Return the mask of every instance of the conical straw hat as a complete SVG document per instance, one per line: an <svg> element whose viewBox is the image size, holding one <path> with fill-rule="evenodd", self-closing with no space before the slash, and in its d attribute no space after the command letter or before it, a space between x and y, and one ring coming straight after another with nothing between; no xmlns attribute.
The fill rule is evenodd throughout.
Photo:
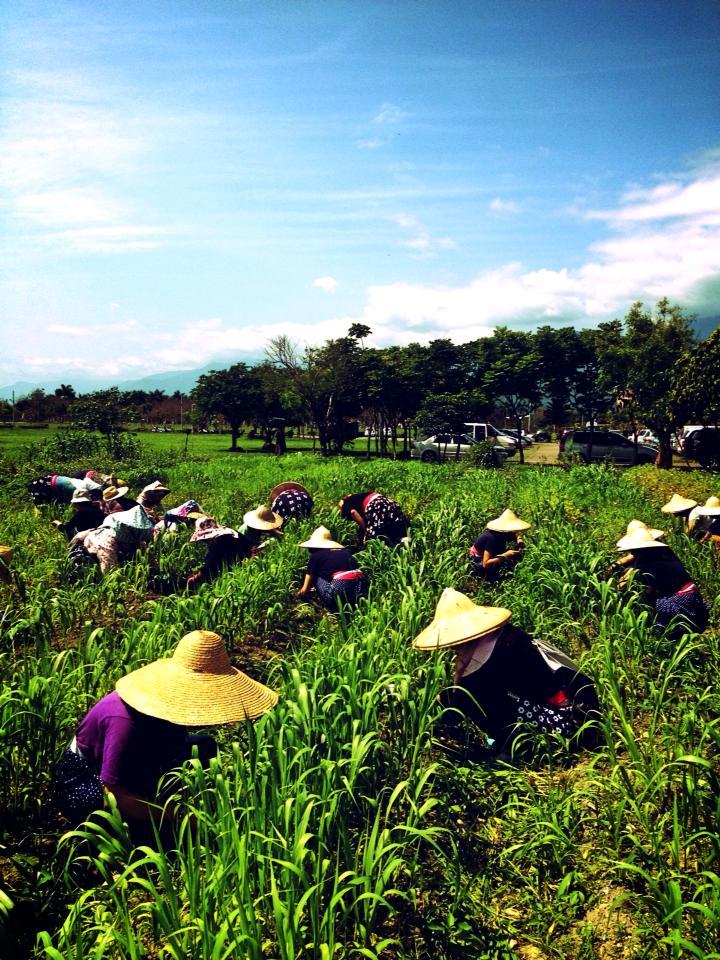
<svg viewBox="0 0 720 960"><path fill-rule="evenodd" d="M171 657L153 662L121 678L116 685L116 690L124 702L144 714L184 726L212 726L257 718L275 706L279 697L273 690L254 680L231 665L224 640L217 634L203 630L196 630L182 637Z"/></svg>
<svg viewBox="0 0 720 960"><path fill-rule="evenodd" d="M667 549L666 545L654 538L651 531L646 528L639 528L622 538L616 543L619 550L633 550L649 548L662 548Z"/></svg>
<svg viewBox="0 0 720 960"><path fill-rule="evenodd" d="M12 558L13 551L11 547L3 545L0 545L0 561L4 562L5 564L9 564Z"/></svg>
<svg viewBox="0 0 720 960"><path fill-rule="evenodd" d="M683 497L675 492L669 501L661 507L661 511L665 513L674 514L685 511L697 506L697 501Z"/></svg>
<svg viewBox="0 0 720 960"><path fill-rule="evenodd" d="M310 539L299 544L300 547L312 549L342 549L344 545L333 540L332 535L330 530L324 526L320 526L313 531Z"/></svg>
<svg viewBox="0 0 720 960"><path fill-rule="evenodd" d="M702 506L698 506L695 511L698 515L707 516L713 516L720 515L720 499L716 496L710 496Z"/></svg>
<svg viewBox="0 0 720 960"><path fill-rule="evenodd" d="M493 531L507 533L524 531L530 528L531 524L522 520L510 509L506 509L500 516L490 521L486 524L487 528Z"/></svg>
<svg viewBox="0 0 720 960"><path fill-rule="evenodd" d="M278 529L283 523L283 518L264 505L260 505L255 509L244 514L243 519L244 523L250 528L263 531Z"/></svg>
<svg viewBox="0 0 720 960"><path fill-rule="evenodd" d="M642 529L648 530L654 539L660 539L666 535L666 531L655 528L649 528L645 522L640 520L634 519L629 522L626 529L626 536L630 536L634 531Z"/></svg>
<svg viewBox="0 0 720 960"><path fill-rule="evenodd" d="M306 488L298 482L292 481L288 481L279 484L270 491L269 498L269 503L272 504L275 499L283 492L290 490L301 492L310 495Z"/></svg>
<svg viewBox="0 0 720 960"><path fill-rule="evenodd" d="M451 588L445 588L438 602L433 620L413 641L414 648L422 650L433 650L456 646L489 634L506 624L511 619L511 612L505 608L476 605L469 597Z"/></svg>

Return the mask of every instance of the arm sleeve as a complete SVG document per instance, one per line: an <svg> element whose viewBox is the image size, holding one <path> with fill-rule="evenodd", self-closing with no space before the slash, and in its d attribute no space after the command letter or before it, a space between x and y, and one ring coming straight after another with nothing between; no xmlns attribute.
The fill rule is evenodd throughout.
<svg viewBox="0 0 720 960"><path fill-rule="evenodd" d="M101 767L99 773L101 781L108 786L123 784L123 770L132 731L132 721L121 717L109 717L105 723L105 731Z"/></svg>

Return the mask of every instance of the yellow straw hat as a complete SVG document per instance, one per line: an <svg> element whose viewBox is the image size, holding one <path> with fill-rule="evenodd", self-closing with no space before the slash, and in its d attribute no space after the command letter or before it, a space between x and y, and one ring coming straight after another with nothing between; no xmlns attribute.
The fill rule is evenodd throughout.
<svg viewBox="0 0 720 960"><path fill-rule="evenodd" d="M126 486L117 487L113 485L108 485L103 491L103 500L106 502L115 500L125 496L127 493L129 488Z"/></svg>
<svg viewBox="0 0 720 960"><path fill-rule="evenodd" d="M299 544L300 547L311 549L342 549L344 545L333 540L332 535L330 530L324 526L320 526L313 531L310 539Z"/></svg>
<svg viewBox="0 0 720 960"><path fill-rule="evenodd" d="M309 497L309 493L303 485L295 481L289 481L278 484L270 491L269 498L270 505L283 492L290 490L301 492L307 494Z"/></svg>
<svg viewBox="0 0 720 960"><path fill-rule="evenodd" d="M423 650L433 650L456 646L495 632L510 620L511 612L506 608L476 605L469 597L451 588L445 588L438 602L433 620L413 641L413 648Z"/></svg>
<svg viewBox="0 0 720 960"><path fill-rule="evenodd" d="M4 562L5 564L9 564L12 558L13 550L10 546L0 545L0 561Z"/></svg>
<svg viewBox="0 0 720 960"><path fill-rule="evenodd" d="M243 522L252 529L266 531L278 529L283 523L283 518L264 505L260 505L254 510L249 511L243 515Z"/></svg>
<svg viewBox="0 0 720 960"><path fill-rule="evenodd" d="M620 550L633 550L649 548L663 548L667 549L666 545L656 539L652 535L652 531L646 528L638 528L618 541L616 546Z"/></svg>
<svg viewBox="0 0 720 960"><path fill-rule="evenodd" d="M640 520L634 519L629 522L626 529L626 536L630 536L634 532L641 529L648 530L654 539L660 539L666 535L666 531L655 528L649 528L645 522Z"/></svg>
<svg viewBox="0 0 720 960"><path fill-rule="evenodd" d="M720 515L720 499L716 496L710 496L702 506L698 506L694 512L702 516L713 516Z"/></svg>
<svg viewBox="0 0 720 960"><path fill-rule="evenodd" d="M218 634L203 630L196 630L184 636L179 642L172 657L155 661L121 678L116 685L116 690L124 702L144 714L184 726L212 726L257 718L275 706L279 697L273 690L254 680L231 664L224 641Z"/></svg>
<svg viewBox="0 0 720 960"><path fill-rule="evenodd" d="M498 532L508 533L524 531L530 528L531 524L522 520L510 509L506 509L499 517L489 521L486 525L487 529Z"/></svg>
<svg viewBox="0 0 720 960"><path fill-rule="evenodd" d="M689 510L697 506L697 501L683 497L675 492L669 501L660 508L663 513L676 514Z"/></svg>

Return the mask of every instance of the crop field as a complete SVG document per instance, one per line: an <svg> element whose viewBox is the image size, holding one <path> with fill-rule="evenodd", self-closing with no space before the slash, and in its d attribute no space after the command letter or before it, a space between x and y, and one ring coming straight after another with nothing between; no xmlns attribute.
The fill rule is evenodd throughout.
<svg viewBox="0 0 720 960"><path fill-rule="evenodd" d="M280 480L298 479L316 496L314 517L288 528L285 538L192 595L157 596L151 589L155 573L190 573L205 553L183 533L158 540L144 556L101 579L94 573L70 586L65 542L48 523L60 508L33 509L23 484L50 469L36 459L0 462L0 542L15 547L13 585L0 584L0 916L0 956L61 960L375 958L495 958L508 960L720 957L720 606L716 601L720 578L709 549L675 532L667 538L713 605L711 629L676 642L654 631L638 594L621 595L606 572L627 522L635 517L667 529L659 507L675 489L702 499L720 491L718 475L593 467L485 471L464 466L316 458L310 454L221 456L190 460L159 451L115 470L135 489L160 476L171 488L166 507L194 496L207 512L232 526ZM224 635L236 665L279 691L280 703L255 724L220 731L221 752L204 771L196 761L172 776L186 816L169 846L132 848L117 810L110 809L72 833L51 807L52 770L85 711L125 673L169 652L183 634L199 627ZM452 677L452 656L418 654L410 641L429 621L443 586L467 590L481 602L508 605L518 625L570 653L595 680L604 710L602 748L573 758L550 746L527 764L490 766L472 759L483 736L473 729L448 731L436 697ZM296 546L321 522L349 544L356 529L340 519L335 505L340 495L374 488L396 498L412 519L412 544L395 552L374 542L359 556L371 582L369 599L348 615L332 616L294 596L308 557ZM488 519L508 506L533 523L524 557L511 578L497 585L476 585L468 576L465 551ZM55 463L58 472L78 469L78 463Z"/></svg>

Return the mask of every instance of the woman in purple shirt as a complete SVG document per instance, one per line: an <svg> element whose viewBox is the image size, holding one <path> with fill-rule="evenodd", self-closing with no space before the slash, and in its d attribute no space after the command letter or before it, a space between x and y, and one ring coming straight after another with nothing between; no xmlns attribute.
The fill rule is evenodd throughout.
<svg viewBox="0 0 720 960"><path fill-rule="evenodd" d="M119 679L115 690L99 701L82 719L73 740L60 761L55 786L56 801L62 813L76 824L104 806L106 793L112 793L125 820L136 830L164 813L158 803L158 782L164 774L190 757L195 745L205 763L217 751L212 737L188 737L186 729L254 720L277 704L277 694L232 666L223 639L213 632L197 630L182 637L172 657L153 662ZM165 817L172 819L172 812L164 811Z"/></svg>

